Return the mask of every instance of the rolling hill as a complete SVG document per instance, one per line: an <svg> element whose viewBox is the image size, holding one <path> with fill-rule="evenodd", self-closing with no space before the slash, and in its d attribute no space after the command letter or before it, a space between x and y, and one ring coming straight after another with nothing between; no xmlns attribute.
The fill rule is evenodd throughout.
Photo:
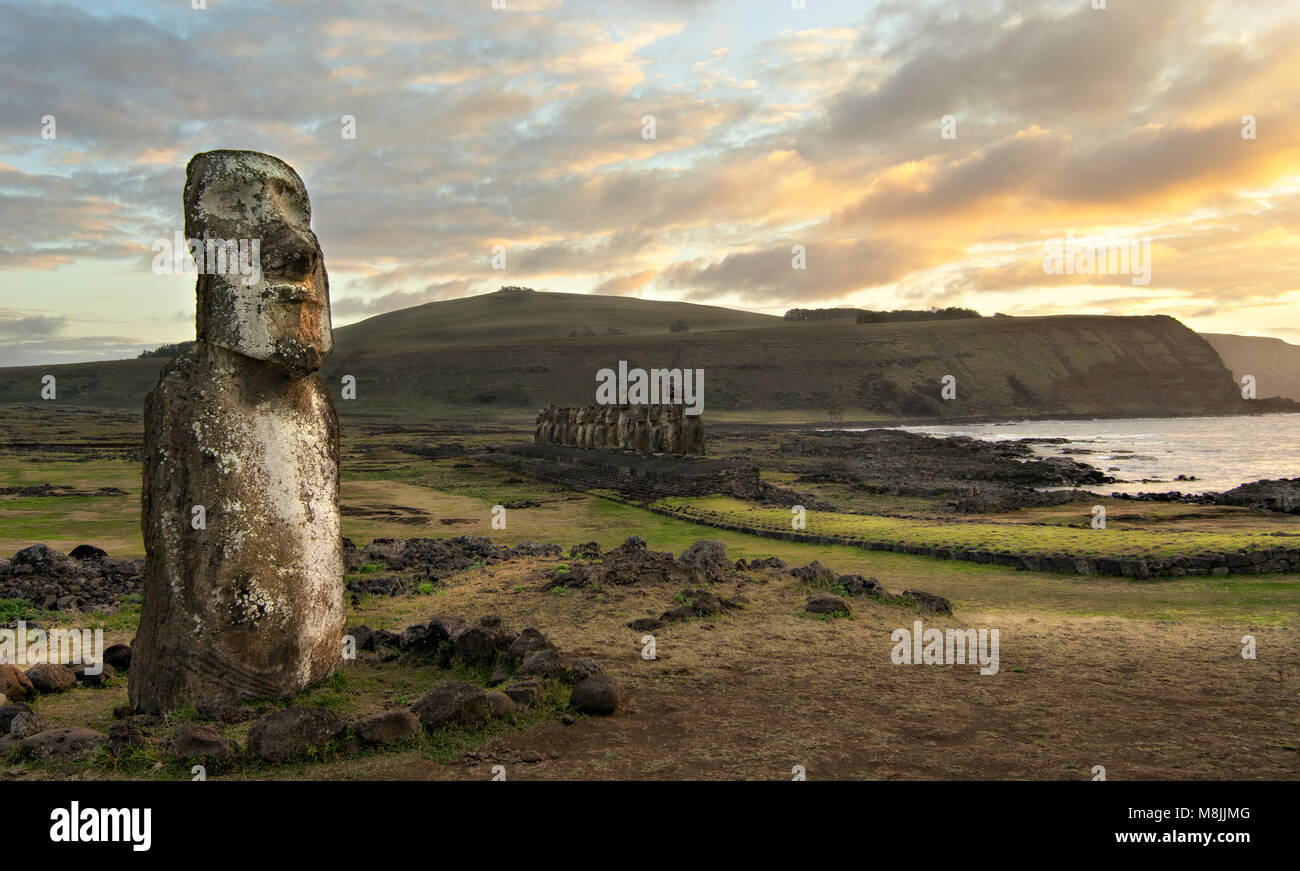
<svg viewBox="0 0 1300 871"><path fill-rule="evenodd" d="M834 407L850 419L921 419L1219 414L1247 411L1231 375L1210 343L1171 317L1068 316L870 324L836 321L795 322L717 307L616 297L505 290L474 297L433 303L377 316L336 330L336 350L320 373L336 392L343 374L357 377L358 399L339 403L341 414L375 414L418 419L442 413L525 411L547 404L583 404L593 401L596 371L625 360L632 366L705 369L705 409L751 412L797 410L822 419ZM114 408L139 408L166 359L149 359L0 369L0 402L37 402L41 374L57 375L60 402ZM940 400L940 378L956 378L957 399ZM686 321L688 332L669 332L674 321Z"/></svg>

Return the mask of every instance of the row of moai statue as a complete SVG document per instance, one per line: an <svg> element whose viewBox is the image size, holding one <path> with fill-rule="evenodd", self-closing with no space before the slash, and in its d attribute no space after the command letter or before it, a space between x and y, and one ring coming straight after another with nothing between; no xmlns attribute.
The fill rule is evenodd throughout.
<svg viewBox="0 0 1300 871"><path fill-rule="evenodd" d="M666 405L590 405L578 408L549 406L538 413L536 421L535 443L627 450L644 453L657 453L705 455L703 423L699 415L685 415L681 404Z"/></svg>

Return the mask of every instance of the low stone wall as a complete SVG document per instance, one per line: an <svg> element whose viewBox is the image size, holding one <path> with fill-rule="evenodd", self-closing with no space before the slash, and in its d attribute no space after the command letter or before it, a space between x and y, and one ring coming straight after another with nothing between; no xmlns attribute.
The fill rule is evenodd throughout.
<svg viewBox="0 0 1300 871"><path fill-rule="evenodd" d="M629 452L554 445L520 445L489 458L519 472L581 490L613 490L623 494L628 501L650 501L671 496L698 496L725 493L739 495L760 492L759 470L756 465L711 458L664 455L648 455Z"/></svg>
<svg viewBox="0 0 1300 871"><path fill-rule="evenodd" d="M1279 572L1300 572L1300 549L1280 547L1222 553L1201 553L1167 558L1127 557L1112 558L1063 554L1048 555L908 544L751 527L690 515L652 506L644 506L654 513L730 531L794 542L855 547L866 550L901 553L995 565L1024 570L1086 575L1110 575L1142 580L1200 575L1255 574Z"/></svg>

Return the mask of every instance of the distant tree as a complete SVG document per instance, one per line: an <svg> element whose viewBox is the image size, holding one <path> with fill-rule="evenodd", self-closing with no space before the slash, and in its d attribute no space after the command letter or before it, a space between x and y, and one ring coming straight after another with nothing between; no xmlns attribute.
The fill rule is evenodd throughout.
<svg viewBox="0 0 1300 871"><path fill-rule="evenodd" d="M175 343L171 343L163 344L152 350L144 350L138 355L137 359L153 358L170 358L178 356L187 352L196 345L194 340Z"/></svg>
<svg viewBox="0 0 1300 871"><path fill-rule="evenodd" d="M904 322L977 318L982 317L977 311L959 307L949 307L941 309L932 307L928 310L910 310L864 311L859 312L856 318L856 323L893 323Z"/></svg>
<svg viewBox="0 0 1300 871"><path fill-rule="evenodd" d="M782 318L792 321L806 321L840 319L846 319L853 318L863 310L851 307L838 307L834 308L812 309L795 308L785 312Z"/></svg>
<svg viewBox="0 0 1300 871"><path fill-rule="evenodd" d="M670 324L669 328L670 332L687 332L689 328L688 324L683 320L680 319Z"/></svg>

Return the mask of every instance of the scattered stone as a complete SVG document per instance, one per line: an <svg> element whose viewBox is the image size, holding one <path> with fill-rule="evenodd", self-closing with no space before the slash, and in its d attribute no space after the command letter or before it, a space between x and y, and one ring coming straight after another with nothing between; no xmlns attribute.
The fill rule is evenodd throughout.
<svg viewBox="0 0 1300 871"><path fill-rule="evenodd" d="M90 753L107 742L108 736L102 733L82 727L52 728L23 739L21 745L23 752L38 759L59 760L74 759Z"/></svg>
<svg viewBox="0 0 1300 871"><path fill-rule="evenodd" d="M448 681L437 686L414 704L411 709L426 729L435 730L448 725L466 725L480 723L489 717L491 709L484 690L476 685L460 681Z"/></svg>
<svg viewBox="0 0 1300 871"><path fill-rule="evenodd" d="M504 691L505 695L518 704L525 706L532 706L539 700L541 692L541 682L535 679L530 679L512 684L506 687Z"/></svg>
<svg viewBox="0 0 1300 871"><path fill-rule="evenodd" d="M83 665L79 666L73 671L76 681L90 687L103 687L107 681L116 676L116 670L106 662L89 666Z"/></svg>
<svg viewBox="0 0 1300 871"><path fill-rule="evenodd" d="M520 762L528 764L533 764L541 762L544 758L541 753L531 750L522 752L520 758Z"/></svg>
<svg viewBox="0 0 1300 871"><path fill-rule="evenodd" d="M52 694L63 692L73 687L77 681L74 672L66 666L52 663L40 663L28 669L26 674L37 693Z"/></svg>
<svg viewBox="0 0 1300 871"><path fill-rule="evenodd" d="M840 575L837 582L849 595L858 596L888 596L887 592L882 588L878 580L874 577L868 578L858 574Z"/></svg>
<svg viewBox="0 0 1300 871"><path fill-rule="evenodd" d="M151 736L136 723L128 721L118 721L111 725L108 732L108 745L111 752L115 755L119 755L131 749L146 746Z"/></svg>
<svg viewBox="0 0 1300 871"><path fill-rule="evenodd" d="M465 625L457 629L450 638L456 654L463 662L472 665L488 665L496 660L496 632L482 626Z"/></svg>
<svg viewBox="0 0 1300 871"><path fill-rule="evenodd" d="M338 714L326 708L311 706L295 706L265 714L249 728L247 741L249 752L270 760L278 761L302 755L312 750L324 749L345 730L346 723Z"/></svg>
<svg viewBox="0 0 1300 871"><path fill-rule="evenodd" d="M577 710L583 713L599 715L610 715L616 711L620 702L619 693L613 680L603 673L593 673L574 684L571 697L571 704Z"/></svg>
<svg viewBox="0 0 1300 871"><path fill-rule="evenodd" d="M847 615L852 613L850 607L843 599L828 592L823 591L817 593L807 600L805 610L810 613L821 614L837 614L841 613Z"/></svg>
<svg viewBox="0 0 1300 871"><path fill-rule="evenodd" d="M568 556L572 559L582 558L585 559L595 559L600 557L601 552L599 544L595 541L591 541L583 544L573 546L570 550Z"/></svg>
<svg viewBox="0 0 1300 871"><path fill-rule="evenodd" d="M13 719L22 713L31 712L31 708L27 705L19 702L11 702L0 707L0 736L8 733Z"/></svg>
<svg viewBox="0 0 1300 871"><path fill-rule="evenodd" d="M12 559L12 566L28 566L33 573L46 575L67 573L72 567L66 555L43 544L35 544L17 552Z"/></svg>
<svg viewBox="0 0 1300 871"><path fill-rule="evenodd" d="M505 658L510 665L519 666L532 655L541 651L554 648L553 644L537 628L526 628L511 642L506 651Z"/></svg>
<svg viewBox="0 0 1300 871"><path fill-rule="evenodd" d="M496 691L485 694L490 707L491 715L496 717L517 713L518 709L516 702L503 692Z"/></svg>
<svg viewBox="0 0 1300 871"><path fill-rule="evenodd" d="M30 678L16 665L9 663L0 663L0 690L8 699L21 701L33 698L36 694L36 690Z"/></svg>
<svg viewBox="0 0 1300 871"><path fill-rule="evenodd" d="M906 590L900 595L913 599L922 610L942 615L951 616L952 612L951 603L944 597L917 590Z"/></svg>
<svg viewBox="0 0 1300 871"><path fill-rule="evenodd" d="M681 557L681 562L703 569L719 570L727 568L728 561L725 541L704 539L698 540L688 547Z"/></svg>
<svg viewBox="0 0 1300 871"><path fill-rule="evenodd" d="M69 556L80 561L101 561L108 557L108 553L101 549L92 545L82 544L74 548L69 554Z"/></svg>
<svg viewBox="0 0 1300 871"><path fill-rule="evenodd" d="M119 672L130 670L132 654L132 648L125 644L114 644L105 649L103 655L103 661Z"/></svg>
<svg viewBox="0 0 1300 871"><path fill-rule="evenodd" d="M834 585L839 578L834 571L822 565L816 560L807 565L793 569L790 573L811 586L829 587Z"/></svg>
<svg viewBox="0 0 1300 871"><path fill-rule="evenodd" d="M169 756L174 759L182 761L193 759L220 761L228 759L236 755L238 749L234 742L224 737L215 726L205 724L185 723L178 726L171 735Z"/></svg>
<svg viewBox="0 0 1300 871"><path fill-rule="evenodd" d="M496 668L488 680L486 686L493 687L500 686L510 679L510 673L505 668Z"/></svg>
<svg viewBox="0 0 1300 871"><path fill-rule="evenodd" d="M369 716L356 721L352 725L352 732L363 742L369 745L386 745L406 741L419 733L420 723L416 716L407 709L394 709Z"/></svg>
<svg viewBox="0 0 1300 871"><path fill-rule="evenodd" d="M567 714L562 715L561 721L565 726L572 725L576 722L575 718L571 715L566 713Z"/></svg>
<svg viewBox="0 0 1300 871"><path fill-rule="evenodd" d="M629 622L627 626L636 631L645 632L654 631L660 629L663 625L660 619L653 617L642 617Z"/></svg>
<svg viewBox="0 0 1300 871"><path fill-rule="evenodd" d="M51 723L41 716L33 712L22 712L13 718L8 729L8 733L20 739L26 738L55 727Z"/></svg>
<svg viewBox="0 0 1300 871"><path fill-rule="evenodd" d="M551 647L537 652L528 657L520 666L516 675L525 676L535 675L541 677L560 678L564 676L567 670L567 666L560 654L555 648Z"/></svg>

